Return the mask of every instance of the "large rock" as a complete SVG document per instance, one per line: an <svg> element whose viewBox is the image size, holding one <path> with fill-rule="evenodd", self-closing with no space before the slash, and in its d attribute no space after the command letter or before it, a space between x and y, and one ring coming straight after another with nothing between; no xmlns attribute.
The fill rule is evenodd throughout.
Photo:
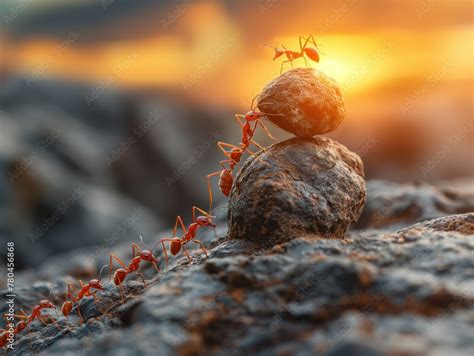
<svg viewBox="0 0 474 356"><path fill-rule="evenodd" d="M445 217L410 226L394 233L351 232L346 240L315 239L308 236L297 238L266 251L258 251L244 248L251 242L243 240L220 241L216 246L212 231L201 230L199 236L210 250L209 259L197 258L199 249L191 250L195 262L191 265L183 255L173 259L169 274L158 277L151 267L142 271L150 282L144 290L138 278L130 277L125 281L126 301L122 304L116 287L106 283L106 290L98 293L100 308L107 310L108 315L102 315L91 297L80 301L81 311L89 321L80 327L74 312L70 319L71 330L67 329L62 318L59 331L55 325L45 326L38 322L32 323L30 333L24 332L18 336L12 356L38 352L47 355L72 355L76 354L127 355L228 355L231 350L237 355L272 355L285 354L308 355L382 354L431 355L447 354L456 355L469 354L473 347L474 293L472 280L474 237L474 213ZM29 311L34 302L47 296L50 288L57 282L64 289L63 276L57 272L55 281L32 283L36 276L19 275L17 306L24 307ZM58 305L61 301L58 286L53 299ZM86 250L77 257L89 257ZM7 306L3 303L0 312L5 312ZM218 226L224 221L218 218Z"/></svg>
<svg viewBox="0 0 474 356"><path fill-rule="evenodd" d="M268 119L281 128L300 137L310 137L335 130L344 121L345 109L340 88L334 80L323 73L312 68L298 68L286 72L273 80L265 87L259 97L258 108L265 113L269 113Z"/></svg>
<svg viewBox="0 0 474 356"><path fill-rule="evenodd" d="M248 160L236 178L230 195L229 212L229 239L246 239L265 246L269 246L307 234L313 234L326 238L343 238L350 223L358 219L365 200L365 187L362 162L359 157L340 144L327 138L295 138L273 145L255 158Z"/></svg>

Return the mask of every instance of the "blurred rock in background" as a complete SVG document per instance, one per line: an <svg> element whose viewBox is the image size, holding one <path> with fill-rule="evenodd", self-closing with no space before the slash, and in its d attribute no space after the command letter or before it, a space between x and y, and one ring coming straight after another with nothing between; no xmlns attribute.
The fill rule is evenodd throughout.
<svg viewBox="0 0 474 356"><path fill-rule="evenodd" d="M123 241L137 240L139 235L149 237L173 222L177 213L189 217L192 204L207 206L205 172L215 169L212 164L220 159L215 143L226 135L225 128L217 114L198 106L161 95L161 101L143 95L114 91L107 91L96 97L92 105L87 105L86 99L94 89L83 85L53 81L35 81L27 84L23 78L11 77L0 89L0 167L1 171L0 194L2 201L0 205L1 222L0 231L2 241L12 240L16 242L16 256L17 268L33 265L58 252L91 245L99 245L109 240L108 246Z"/></svg>

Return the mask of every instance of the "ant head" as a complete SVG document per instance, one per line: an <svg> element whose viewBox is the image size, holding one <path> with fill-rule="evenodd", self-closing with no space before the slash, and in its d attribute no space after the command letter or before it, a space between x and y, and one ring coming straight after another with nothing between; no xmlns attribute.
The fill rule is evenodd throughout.
<svg viewBox="0 0 474 356"><path fill-rule="evenodd" d="M46 308L44 309L50 308L55 309L55 305L48 299L49 300L44 299L46 300L41 300L39 303L39 304L41 308Z"/></svg>
<svg viewBox="0 0 474 356"><path fill-rule="evenodd" d="M270 45L266 45L267 47L272 48L275 52L275 54L273 60L274 60L281 56L285 53L285 49L283 46L282 48L276 47Z"/></svg>
<svg viewBox="0 0 474 356"><path fill-rule="evenodd" d="M274 48L275 52L275 54L273 58L273 60L275 60L281 56L284 55L286 50L283 48Z"/></svg>
<svg viewBox="0 0 474 356"><path fill-rule="evenodd" d="M153 262L157 262L156 258L153 255L152 251L148 250L141 250L140 253L140 258L145 261Z"/></svg>
<svg viewBox="0 0 474 356"><path fill-rule="evenodd" d="M215 223L213 221L211 216L209 215L207 216L198 216L196 219L196 223L200 226L207 226L216 227Z"/></svg>
<svg viewBox="0 0 474 356"><path fill-rule="evenodd" d="M89 286L92 288L100 290L104 288L103 287L101 283L98 279L93 279L89 281Z"/></svg>
<svg viewBox="0 0 474 356"><path fill-rule="evenodd" d="M251 110L252 111L248 111L245 115L245 120L248 121L254 121L260 118L262 115L258 112Z"/></svg>
<svg viewBox="0 0 474 356"><path fill-rule="evenodd" d="M91 279L89 282L89 286L92 288L100 290L104 288L100 281L101 281L102 273L105 268L109 266L108 264L103 265L100 270L98 279Z"/></svg>

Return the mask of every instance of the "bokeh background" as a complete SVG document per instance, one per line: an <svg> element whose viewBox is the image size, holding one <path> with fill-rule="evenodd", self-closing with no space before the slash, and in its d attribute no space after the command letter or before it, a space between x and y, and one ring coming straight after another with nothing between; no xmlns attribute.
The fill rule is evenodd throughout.
<svg viewBox="0 0 474 356"><path fill-rule="evenodd" d="M347 112L345 121L337 131L328 135L346 145L363 158L368 179L435 182L454 179L472 182L474 170L473 71L473 43L472 0L392 0L292 1L288 0L224 1L177 0L173 1L77 0L73 1L33 0L5 0L0 3L0 235L1 241L14 240L17 244L17 269L35 265L58 253L77 248L88 248L97 255L120 241L136 240L138 235L153 243L159 231L169 228L178 213L188 218L192 204L207 207L206 173L218 170L221 155L215 145L217 140L239 143L240 131L232 115L247 112L252 99L267 82L279 74L280 61L272 61L273 51L265 45L282 45L298 49L298 35L314 34L323 54L317 68L335 78L343 89ZM270 125L273 135L283 140L289 135ZM265 144L271 143L261 134L257 139ZM215 197L224 201L216 189Z"/></svg>

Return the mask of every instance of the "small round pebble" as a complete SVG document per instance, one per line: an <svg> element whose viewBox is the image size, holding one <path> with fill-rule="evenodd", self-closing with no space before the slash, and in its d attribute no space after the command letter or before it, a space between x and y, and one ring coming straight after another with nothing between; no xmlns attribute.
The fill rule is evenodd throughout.
<svg viewBox="0 0 474 356"><path fill-rule="evenodd" d="M286 72L273 80L266 85L259 97L258 109L263 112L271 114L284 114L280 115L271 115L267 118L281 128L299 137L311 137L333 131L342 123L345 113L345 108L340 88L336 82L322 72L311 68L297 68Z"/></svg>

